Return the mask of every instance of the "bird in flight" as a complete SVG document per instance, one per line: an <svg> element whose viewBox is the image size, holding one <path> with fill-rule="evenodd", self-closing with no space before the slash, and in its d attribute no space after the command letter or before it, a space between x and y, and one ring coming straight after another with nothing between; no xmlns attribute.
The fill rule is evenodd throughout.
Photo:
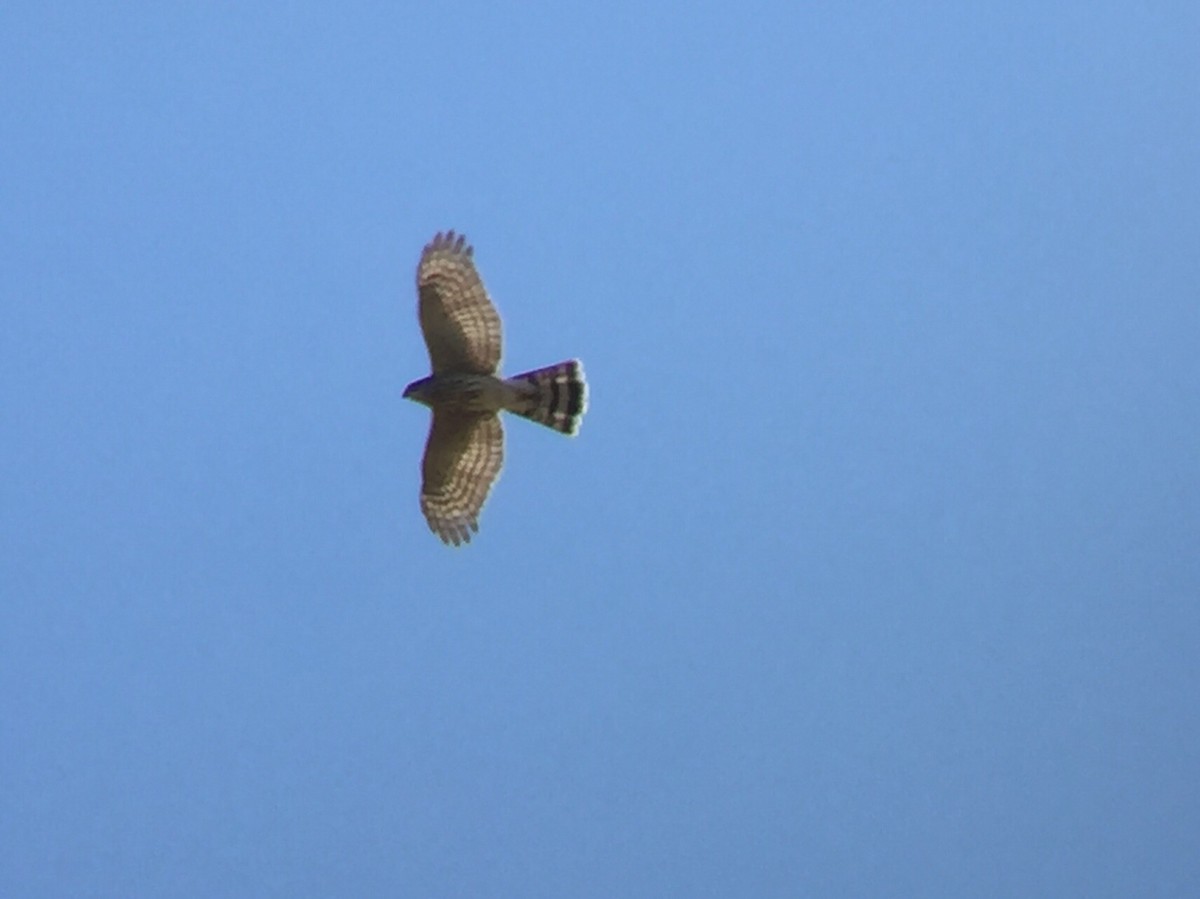
<svg viewBox="0 0 1200 899"><path fill-rule="evenodd" d="M424 248L417 269L418 314L431 362L432 375L409 384L402 396L432 408L432 420L422 464L421 508L431 530L445 543L457 546L469 541L478 528L478 516L502 467L504 438L499 412L506 410L569 435L576 434L586 408L587 391L581 362L570 360L503 379L498 372L501 356L501 320L474 265L472 248L461 234L439 232Z"/></svg>

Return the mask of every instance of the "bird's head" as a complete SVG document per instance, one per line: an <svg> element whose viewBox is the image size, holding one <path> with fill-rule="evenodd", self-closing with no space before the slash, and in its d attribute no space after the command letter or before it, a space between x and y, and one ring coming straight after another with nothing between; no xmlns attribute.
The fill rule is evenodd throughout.
<svg viewBox="0 0 1200 899"><path fill-rule="evenodd" d="M432 379L430 376L413 382L407 385L403 393L403 397L425 405L430 405L429 387Z"/></svg>

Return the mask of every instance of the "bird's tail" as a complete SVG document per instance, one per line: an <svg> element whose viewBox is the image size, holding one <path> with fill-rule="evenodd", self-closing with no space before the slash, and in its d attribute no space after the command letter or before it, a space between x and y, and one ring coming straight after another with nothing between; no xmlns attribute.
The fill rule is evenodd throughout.
<svg viewBox="0 0 1200 899"><path fill-rule="evenodd" d="M578 360L569 360L551 366L519 374L507 379L507 384L516 390L518 397L509 407L510 411L564 433L573 435L577 432L587 405L587 390L582 365Z"/></svg>

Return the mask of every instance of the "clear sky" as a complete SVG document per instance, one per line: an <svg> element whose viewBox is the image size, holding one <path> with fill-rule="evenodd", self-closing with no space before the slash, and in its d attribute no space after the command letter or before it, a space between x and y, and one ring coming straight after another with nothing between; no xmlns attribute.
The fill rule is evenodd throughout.
<svg viewBox="0 0 1200 899"><path fill-rule="evenodd" d="M4 3L0 24L0 896L147 896L1195 896L1200 890L1200 7L1195 2L642 3ZM413 273L422 244L445 227L465 231L505 323L506 371L583 358L592 402L578 439L510 419L506 467L469 548L446 549L427 530L416 503L428 412L400 396L429 366L415 317Z"/></svg>

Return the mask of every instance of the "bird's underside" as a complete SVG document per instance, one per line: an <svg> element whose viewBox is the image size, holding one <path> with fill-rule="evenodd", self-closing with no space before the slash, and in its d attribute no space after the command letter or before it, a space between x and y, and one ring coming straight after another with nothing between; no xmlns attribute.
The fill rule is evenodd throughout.
<svg viewBox="0 0 1200 899"><path fill-rule="evenodd" d="M501 321L474 266L472 250L463 237L452 232L438 233L423 250L417 271L419 318L431 361L432 375L408 385L403 395L432 408L432 420L422 466L421 508L432 531L448 544L461 545L478 531L478 517L503 464L504 437L499 412L508 411L567 434L576 434L586 407L587 391L581 363L574 359L507 378L500 377Z"/></svg>

